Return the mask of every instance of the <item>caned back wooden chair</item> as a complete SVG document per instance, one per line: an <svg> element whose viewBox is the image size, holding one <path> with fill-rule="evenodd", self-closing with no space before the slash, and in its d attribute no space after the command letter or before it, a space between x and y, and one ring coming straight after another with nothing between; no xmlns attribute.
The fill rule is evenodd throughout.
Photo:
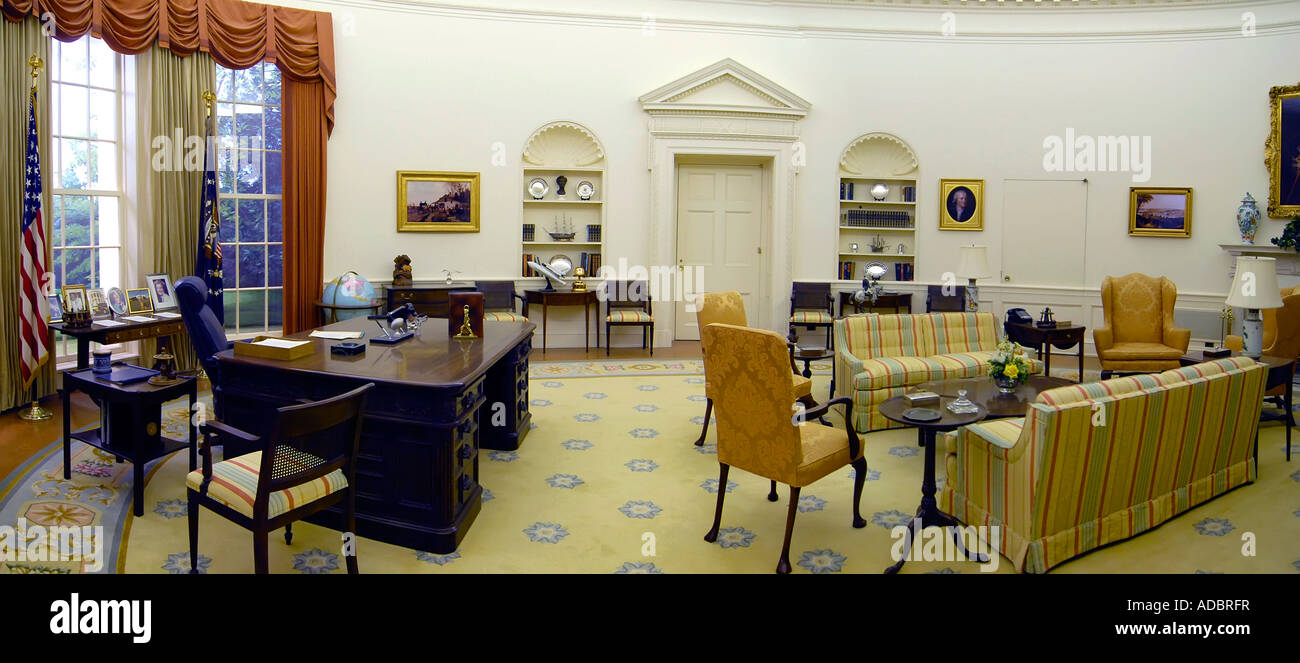
<svg viewBox="0 0 1300 663"><path fill-rule="evenodd" d="M612 343L612 328L618 326L638 326L642 328L642 348L649 346L649 354L653 357L653 340L654 322L649 284L645 281L605 281L601 287L605 288L607 314L606 319L606 348L608 357Z"/></svg>
<svg viewBox="0 0 1300 663"><path fill-rule="evenodd" d="M516 298L522 304L526 303L526 299L515 291L515 285L513 281L504 281L475 281L475 290L484 294L484 316L486 320L513 322L522 322L527 321L526 316L516 310Z"/></svg>
<svg viewBox="0 0 1300 663"><path fill-rule="evenodd" d="M268 532L284 527L286 544L292 541L291 523L337 504L342 504L344 528L355 547L355 460L359 444L363 410L368 392L376 385L370 383L338 396L307 404L278 407L264 439L217 421L204 422L201 444L202 468L187 474L187 486L191 573L197 573L199 509L201 505L253 532L255 573L268 573ZM213 464L209 437L235 437L247 444L261 444L262 450ZM343 549L349 574L358 573L355 549Z"/></svg>
<svg viewBox="0 0 1300 663"><path fill-rule="evenodd" d="M927 287L926 306L926 312L966 312L966 286L947 286L931 285ZM944 294L946 289L952 294Z"/></svg>
<svg viewBox="0 0 1300 663"><path fill-rule="evenodd" d="M789 337L792 341L796 339L795 332L798 325L810 330L820 327L825 327L827 335L827 348L834 347L832 336L834 320L833 309L834 303L829 283L810 283L794 282L792 288L789 327L790 332Z"/></svg>
<svg viewBox="0 0 1300 663"><path fill-rule="evenodd" d="M790 573L789 549L801 488L849 464L855 469L852 527L860 528L866 525L858 509L867 467L860 440L851 424L852 399L844 396L801 414L792 411L795 385L787 364L787 341L775 332L714 323L702 329L707 390L713 392L718 416L717 449L720 472L713 525L704 538L711 543L717 541L729 472L732 466L791 486L783 547L776 572ZM837 404L844 407L844 423L838 429L811 423Z"/></svg>

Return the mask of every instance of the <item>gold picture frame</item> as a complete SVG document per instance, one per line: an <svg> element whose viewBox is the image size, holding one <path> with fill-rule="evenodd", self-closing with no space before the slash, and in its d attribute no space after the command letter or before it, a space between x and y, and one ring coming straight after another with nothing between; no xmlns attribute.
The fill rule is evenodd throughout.
<svg viewBox="0 0 1300 663"><path fill-rule="evenodd" d="M1269 93L1271 122L1269 135L1265 144L1265 162L1269 175L1269 190L1267 214L1270 218L1290 218L1300 215L1300 84L1272 87ZM1284 115L1289 115L1292 119L1284 124Z"/></svg>
<svg viewBox="0 0 1300 663"><path fill-rule="evenodd" d="M139 288L135 289L127 288L126 294L128 305L128 314L132 315L148 313L152 313L154 310L149 288Z"/></svg>
<svg viewBox="0 0 1300 663"><path fill-rule="evenodd" d="M1130 187L1129 222L1129 236L1190 238L1192 230L1193 191L1191 187Z"/></svg>
<svg viewBox="0 0 1300 663"><path fill-rule="evenodd" d="M939 230L983 231L984 179L940 179ZM962 204L965 199L968 204Z"/></svg>
<svg viewBox="0 0 1300 663"><path fill-rule="evenodd" d="M451 172L397 171L397 232L480 232L480 174L476 172Z"/></svg>
<svg viewBox="0 0 1300 663"><path fill-rule="evenodd" d="M61 291L64 305L63 310L64 314L73 313L81 313L90 314L90 306L86 285L65 285Z"/></svg>

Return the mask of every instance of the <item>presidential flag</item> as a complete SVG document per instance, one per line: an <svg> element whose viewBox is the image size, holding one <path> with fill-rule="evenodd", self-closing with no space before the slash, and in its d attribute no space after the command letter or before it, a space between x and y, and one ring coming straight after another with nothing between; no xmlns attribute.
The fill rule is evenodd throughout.
<svg viewBox="0 0 1300 663"><path fill-rule="evenodd" d="M45 296L45 280L48 276L45 257L46 247L42 216L42 185L38 146L38 135L36 119L36 90L34 86L30 96L25 169L23 209L20 231L20 339L21 371L24 388L30 385L40 367L49 359L49 335L46 323L48 315L48 301Z"/></svg>
<svg viewBox="0 0 1300 663"><path fill-rule="evenodd" d="M204 280L208 290L207 305L218 319L224 324L224 314L222 262L222 250L220 244L220 218L216 211L217 204L216 153L213 126L213 119L210 115L206 121L205 150L203 178L203 189L199 217L200 240L196 260L195 275Z"/></svg>

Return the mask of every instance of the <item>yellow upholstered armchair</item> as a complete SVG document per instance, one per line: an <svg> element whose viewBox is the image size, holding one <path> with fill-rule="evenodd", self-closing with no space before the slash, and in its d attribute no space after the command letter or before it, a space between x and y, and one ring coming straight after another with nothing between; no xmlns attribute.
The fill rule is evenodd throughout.
<svg viewBox="0 0 1300 663"><path fill-rule="evenodd" d="M861 444L851 424L852 399L843 396L801 415L790 407L794 400L794 379L788 368L786 339L772 331L714 323L701 330L706 372L706 389L713 393L718 415L717 448L720 472L714 523L704 539L711 543L717 541L729 469L735 467L791 486L784 541L777 573L790 573L789 548L801 488L849 464L855 468L852 527L860 528L866 525L858 509L867 467ZM840 429L811 423L825 414L834 405L844 406L844 423Z"/></svg>
<svg viewBox="0 0 1300 663"><path fill-rule="evenodd" d="M1101 294L1106 326L1092 331L1104 379L1117 372L1155 372L1178 368L1180 356L1187 352L1190 339L1190 330L1174 328L1173 311L1177 295L1176 286L1165 277L1154 277L1138 273L1119 277L1106 277L1102 283Z"/></svg>

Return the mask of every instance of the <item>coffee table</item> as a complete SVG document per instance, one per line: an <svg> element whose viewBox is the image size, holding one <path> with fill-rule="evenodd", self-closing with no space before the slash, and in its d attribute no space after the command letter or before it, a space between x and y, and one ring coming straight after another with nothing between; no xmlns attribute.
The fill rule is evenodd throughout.
<svg viewBox="0 0 1300 663"><path fill-rule="evenodd" d="M932 391L947 399L956 399L958 389L967 389L967 399L982 406L988 411L987 419L1024 416L1030 404L1035 401L1039 393L1050 389L1076 384L1068 379L1051 377L1043 375L1034 375L1026 382L1017 386L1015 393L1010 395L1001 394L993 379L987 376L951 379L924 383L917 388L922 391Z"/></svg>
<svg viewBox="0 0 1300 663"><path fill-rule="evenodd" d="M925 449L925 461L921 503L916 512L916 519L920 521L920 527L908 527L902 556L895 564L885 570L885 574L894 574L900 570L910 553L914 536L927 527L960 527L956 519L938 509L936 499L935 460L936 434L940 431L949 431L984 419L988 411L976 401L980 411L970 414L955 414L945 408L952 398L942 398L939 406L931 407L943 414L940 419L926 422L916 421L907 418L902 414L911 407L902 396L889 399L879 406L880 413L888 419L918 428L918 440ZM958 530L949 530L956 537L958 547L965 553ZM986 556L977 554L971 558L982 563L988 560Z"/></svg>

